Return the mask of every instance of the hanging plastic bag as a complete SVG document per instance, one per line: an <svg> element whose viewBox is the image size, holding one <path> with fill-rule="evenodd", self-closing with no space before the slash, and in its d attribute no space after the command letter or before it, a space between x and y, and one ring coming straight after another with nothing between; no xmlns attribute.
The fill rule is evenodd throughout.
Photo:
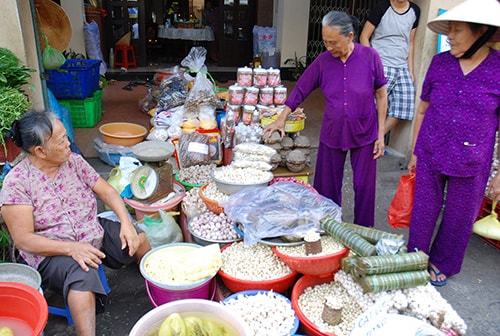
<svg viewBox="0 0 500 336"><path fill-rule="evenodd" d="M388 222L392 227L397 228L409 228L414 196L415 176L414 172L400 177L400 181L393 199L389 207L388 212Z"/></svg>
<svg viewBox="0 0 500 336"><path fill-rule="evenodd" d="M132 157L124 157L120 157L119 166L114 167L109 173L109 177L107 181L110 184L120 193L129 185L132 174L138 167L142 166L141 162L137 159Z"/></svg>
<svg viewBox="0 0 500 336"><path fill-rule="evenodd" d="M54 70L58 69L66 62L66 58L62 52L50 46L47 36L43 33L43 38L45 39L46 45L45 49L44 49L42 57L43 65L46 70Z"/></svg>
<svg viewBox="0 0 500 336"><path fill-rule="evenodd" d="M163 210L159 210L160 218L154 218L147 215L144 216L143 223L139 224L139 228L143 229L152 248L163 245L183 241L183 235L180 227L173 217L180 214L177 212L166 212Z"/></svg>
<svg viewBox="0 0 500 336"><path fill-rule="evenodd" d="M205 64L206 54L207 52L205 48L197 46L198 47L192 47L188 55L182 60L181 65L187 67L191 73L196 73L196 77L192 88L189 92L184 104L185 110L185 119L199 118L200 106L204 105L206 110L213 108L213 116L204 116L204 120L215 120L215 108L219 107L220 103L215 91L214 83L206 77L208 73Z"/></svg>
<svg viewBox="0 0 500 336"><path fill-rule="evenodd" d="M500 240L500 223L498 219L498 216L496 212L496 208L497 200L495 199L492 203L492 209L490 215L484 217L476 221L473 226L473 232L483 237L496 240Z"/></svg>

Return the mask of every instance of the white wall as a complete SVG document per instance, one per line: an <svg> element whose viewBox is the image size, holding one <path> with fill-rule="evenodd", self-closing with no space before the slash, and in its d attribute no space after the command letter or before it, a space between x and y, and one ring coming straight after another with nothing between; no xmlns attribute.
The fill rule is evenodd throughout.
<svg viewBox="0 0 500 336"><path fill-rule="evenodd" d="M0 20L2 23L3 33L0 33L0 46L8 49L14 53L20 60L23 65L36 70L36 72L31 73L31 78L29 81L34 87L34 91L29 88L23 88L28 95L34 109L43 109L44 106L41 83L40 70L38 64L38 56L34 39L34 31L29 0L2 0L2 9L0 12ZM9 27L8 31L4 27Z"/></svg>
<svg viewBox="0 0 500 336"><path fill-rule="evenodd" d="M281 65L283 66L285 60L293 58L296 52L297 57L305 56L307 52L307 41L310 0L274 0L273 26L278 28L277 47L281 52Z"/></svg>
<svg viewBox="0 0 500 336"><path fill-rule="evenodd" d="M76 52L81 54L86 55L85 42L84 35L83 26L85 19L85 14L84 9L83 0L61 0L60 2L62 7L66 13L71 23L72 29L72 37L69 45L67 49L68 50L70 49Z"/></svg>

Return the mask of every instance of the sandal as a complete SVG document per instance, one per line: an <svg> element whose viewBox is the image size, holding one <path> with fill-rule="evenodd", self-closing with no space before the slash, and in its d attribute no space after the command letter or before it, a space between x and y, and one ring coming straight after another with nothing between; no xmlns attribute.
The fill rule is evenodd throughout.
<svg viewBox="0 0 500 336"><path fill-rule="evenodd" d="M438 280L438 277L443 275L443 273L437 270L434 265L429 265L428 267L428 271L431 276L434 275L434 276L436 280L432 280L432 278L430 279L430 283L434 286L442 286L446 285L447 281L447 278L441 279L443 280Z"/></svg>

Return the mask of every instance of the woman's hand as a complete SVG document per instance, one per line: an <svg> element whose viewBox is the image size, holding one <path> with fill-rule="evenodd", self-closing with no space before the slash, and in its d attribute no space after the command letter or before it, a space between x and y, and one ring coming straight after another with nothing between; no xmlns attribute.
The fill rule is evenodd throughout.
<svg viewBox="0 0 500 336"><path fill-rule="evenodd" d="M124 249L128 246L129 250L129 256L133 256L136 252L139 247L140 244L138 235L132 224L130 223L127 224L122 222L121 224L120 231L120 239L122 244L121 248Z"/></svg>
<svg viewBox="0 0 500 336"><path fill-rule="evenodd" d="M411 156L407 167L410 173L414 173L416 169L417 156L413 154Z"/></svg>
<svg viewBox="0 0 500 336"><path fill-rule="evenodd" d="M380 138L374 142L374 146L373 155L374 153L373 159L379 159L377 158L384 156L385 146L383 137L381 138Z"/></svg>
<svg viewBox="0 0 500 336"><path fill-rule="evenodd" d="M282 138L285 134L285 128L286 120L281 120L281 118L279 118L279 119L271 123L265 127L262 133L262 138L270 137L273 132L275 131L279 131Z"/></svg>
<svg viewBox="0 0 500 336"><path fill-rule="evenodd" d="M97 269L100 264L102 263L101 259L105 258L105 254L101 251L88 243L76 242L69 242L69 254L80 266L85 272L89 270L89 266Z"/></svg>

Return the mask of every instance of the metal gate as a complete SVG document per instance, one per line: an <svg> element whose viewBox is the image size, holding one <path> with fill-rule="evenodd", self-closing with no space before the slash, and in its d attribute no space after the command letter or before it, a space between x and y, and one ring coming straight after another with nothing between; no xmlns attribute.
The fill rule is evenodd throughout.
<svg viewBox="0 0 500 336"><path fill-rule="evenodd" d="M325 50L323 44L321 31L322 31L321 21L324 15L330 11L334 10L338 11L342 11L355 16L360 20L360 25L359 30L357 33L358 37L370 11L380 0L311 0L310 5L310 17L308 31L307 56L307 64L310 64L319 54Z"/></svg>

